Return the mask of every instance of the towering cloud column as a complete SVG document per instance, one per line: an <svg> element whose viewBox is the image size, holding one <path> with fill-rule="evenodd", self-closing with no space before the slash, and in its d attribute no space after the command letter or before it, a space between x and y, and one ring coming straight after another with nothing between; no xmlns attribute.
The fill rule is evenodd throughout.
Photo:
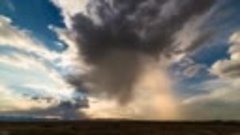
<svg viewBox="0 0 240 135"><path fill-rule="evenodd" d="M192 1L194 0L102 0L89 0L86 6L86 12L75 15L72 19L71 35L78 44L79 55L87 64L91 68L86 72L78 76L74 76L68 77L69 82L79 88L86 90L89 96L90 108L83 110L90 116L95 117L118 118L135 118L158 119L174 119L179 118L179 110L176 103L174 94L171 90L171 82L167 74L166 64L160 60L164 57L169 58L176 53L183 51L175 49L179 47L175 43L175 35L182 30L186 23L195 18L205 13L213 5L214 1L210 0Z"/></svg>

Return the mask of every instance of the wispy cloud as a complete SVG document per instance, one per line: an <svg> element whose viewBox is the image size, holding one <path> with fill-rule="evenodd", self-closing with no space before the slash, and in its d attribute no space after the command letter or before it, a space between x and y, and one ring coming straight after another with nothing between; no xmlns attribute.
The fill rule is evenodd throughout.
<svg viewBox="0 0 240 135"><path fill-rule="evenodd" d="M211 119L234 120L239 120L240 118L238 114L240 113L239 110L238 104L240 103L240 96L239 98L240 90L239 92L240 87L240 83L239 79L217 79L215 80L208 81L198 85L195 87L201 87L201 89L205 91L205 94L196 95L192 97L188 98L183 101L182 108L186 111L184 112L186 120L187 119L196 119L198 120Z"/></svg>
<svg viewBox="0 0 240 135"><path fill-rule="evenodd" d="M19 95L15 92L11 90L12 89L7 86L3 86L6 85L1 83L0 86L0 92L1 96L0 101L0 112L2 113L7 112L24 111L30 110L38 108L39 109L45 109L52 106L57 105L53 103L49 103L45 101L36 101L32 100L29 98L22 96Z"/></svg>
<svg viewBox="0 0 240 135"><path fill-rule="evenodd" d="M210 70L211 73L222 78L238 78L240 75L240 34L238 31L231 36L229 43L230 43L229 52L230 58L228 59L219 60L214 64Z"/></svg>
<svg viewBox="0 0 240 135"><path fill-rule="evenodd" d="M31 35L30 31L24 30L12 25L12 21L10 18L0 15L0 46L5 46L7 45L16 48L20 50L26 51L28 53L34 53L34 54L46 59L53 59L55 58L57 54L53 52L46 50L46 49L43 43L36 39Z"/></svg>
<svg viewBox="0 0 240 135"><path fill-rule="evenodd" d="M62 102L73 102L76 100L81 99L81 96L75 97L76 93L74 88L66 82L62 75L59 71L61 65L59 65L59 61L65 61L64 57L59 53L48 50L43 43L39 41L31 35L31 33L17 27L11 24L11 19L4 16L0 16L0 47L1 51L0 58L0 66L1 98L1 102L0 106L2 110L0 111L9 111L13 112L26 111L32 111L38 109L45 109L55 107L62 104Z"/></svg>
<svg viewBox="0 0 240 135"><path fill-rule="evenodd" d="M208 80L206 80L202 83L195 85L196 89L204 91L204 94L197 94L188 98L183 101L183 106L186 110L187 117L191 119L193 118L197 119L198 117L201 119L235 119L233 120L240 119L239 115L239 109L238 104L240 104L240 90L239 92L240 86L239 73L240 69L239 64L240 59L239 54L239 50L238 48L240 44L239 32L235 32L234 34L230 36L229 43L230 44L229 49L230 58L222 60L217 60L209 70L211 74L215 76L215 78Z"/></svg>

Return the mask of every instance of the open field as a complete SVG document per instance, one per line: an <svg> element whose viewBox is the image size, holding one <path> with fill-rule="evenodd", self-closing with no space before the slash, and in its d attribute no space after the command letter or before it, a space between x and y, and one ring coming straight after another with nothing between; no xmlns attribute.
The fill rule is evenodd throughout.
<svg viewBox="0 0 240 135"><path fill-rule="evenodd" d="M22 122L0 123L0 135L240 135L240 123L234 122L158 122L136 121L76 121L74 122Z"/></svg>

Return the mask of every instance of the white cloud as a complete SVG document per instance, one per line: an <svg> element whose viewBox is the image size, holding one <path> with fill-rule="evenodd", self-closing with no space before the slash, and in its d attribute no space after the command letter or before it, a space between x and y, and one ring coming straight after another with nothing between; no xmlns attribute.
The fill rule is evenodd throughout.
<svg viewBox="0 0 240 135"><path fill-rule="evenodd" d="M64 55L52 52L45 48L45 45L36 39L32 37L30 33L11 24L11 19L4 16L0 16L0 49L7 47L12 48L7 52L0 54L0 83L0 101L1 99L0 107L0 111L13 111L26 110L35 108L40 109L44 109L50 107L59 103L66 100L72 100L74 89L65 81L56 68L60 68L58 64L57 60L64 61ZM51 103L44 100L38 101L31 99L33 97L32 93L43 93L36 96L43 97L48 97L52 98L57 102ZM5 50L0 50L3 52Z"/></svg>
<svg viewBox="0 0 240 135"><path fill-rule="evenodd" d="M180 64L182 60L183 60L194 55L197 51L203 47L203 43L210 40L211 39L213 34L214 34L211 28L209 27L204 26L208 20L210 20L212 16L216 13L219 8L221 4L220 2L219 4L215 4L211 9L204 13L200 15L194 16L187 21L180 30L173 35L172 53L173 52L174 52L170 61L170 64L174 63L178 63ZM167 14L168 10L167 9L168 7L170 9L175 7L176 2L174 2L174 0L171 1L165 4L166 7L166 11L162 11L162 15L163 13ZM177 9L174 9L175 13L171 11L171 15L172 14L177 14Z"/></svg>
<svg viewBox="0 0 240 135"><path fill-rule="evenodd" d="M41 102L33 100L17 95L10 90L11 89L6 86L3 85L5 84L0 84L0 96L1 94L0 103L0 112L20 111L22 111L34 109L38 108L39 109L45 109L52 106L56 106L55 105L54 103L48 103L45 101L41 101Z"/></svg>
<svg viewBox="0 0 240 135"><path fill-rule="evenodd" d="M80 51L78 47L77 48L78 45L74 39L74 34L70 32L69 31L70 28L71 30L72 22L71 18L75 16L76 14L81 13L85 14L85 9L87 2L87 0L67 0L69 1L61 0L51 0L53 4L59 8L60 8L62 15L64 19L64 22L67 28L59 28L52 25L49 25L49 29L56 33L56 36L57 34L59 40L64 43L67 44L68 48L59 56L57 66L60 67L60 71L61 69L63 75L69 76L72 74L77 75L75 74L80 74L84 72L90 68L85 63L81 57L80 59Z"/></svg>
<svg viewBox="0 0 240 135"><path fill-rule="evenodd" d="M181 52L192 51L196 48L197 48L202 44L200 43L205 41L205 38L209 38L208 35L209 37L211 33L209 28L204 28L203 25L206 24L206 21L209 20L216 11L218 7L216 6L213 7L213 8L204 14L199 16L195 16L190 19L183 27L183 28L174 35L175 41L173 45L176 47L176 50ZM202 40L203 41L198 41L198 40ZM196 42L201 42L199 43Z"/></svg>
<svg viewBox="0 0 240 135"><path fill-rule="evenodd" d="M69 28L71 28L72 21L71 23L71 17L72 17L77 14L83 12L84 12L85 8L85 5L87 0L66 0L68 1L64 0L51 0L55 5L61 9L62 13L62 15L64 18L65 25Z"/></svg>
<svg viewBox="0 0 240 135"><path fill-rule="evenodd" d="M10 18L0 15L0 46L10 46L18 49L23 50L29 53L34 53L44 58L45 59L53 59L58 56L57 55L56 53L48 51L45 47L44 44L39 41L33 37L29 31L24 30L12 25L12 21Z"/></svg>
<svg viewBox="0 0 240 135"><path fill-rule="evenodd" d="M36 59L30 56L26 56L18 54L13 55L15 56L0 56L0 76L1 74L0 82L4 83L6 85L11 86L22 87L36 92L37 93L43 93L43 95L39 95L41 98L41 96L46 97L51 97L55 99L60 102L62 100L71 100L72 95L74 91L74 89L68 84L64 80L59 73L50 66L46 66L44 62ZM11 90L14 91L20 94L25 94L16 88L16 89Z"/></svg>
<svg viewBox="0 0 240 135"><path fill-rule="evenodd" d="M62 73L63 75L80 74L84 73L91 68L84 62L83 58L81 58L80 53L81 53L78 47L78 45L74 39L72 33L70 33L67 29L55 27L55 26L50 25L49 28L51 30L57 34L59 40L64 43L68 45L68 46L67 50L66 50L59 55L58 60L59 60L58 63L56 63L58 67L61 67Z"/></svg>
<svg viewBox="0 0 240 135"><path fill-rule="evenodd" d="M235 32L230 38L230 46L229 50L230 58L228 59L219 60L215 62L210 70L211 73L222 78L236 78L240 77L240 32Z"/></svg>
<svg viewBox="0 0 240 135"><path fill-rule="evenodd" d="M212 100L225 102L229 103L234 102L240 103L240 90L239 92L240 84L240 79L234 80L236 79L227 79L223 80L219 79L219 80L210 81L206 82L203 84L201 84L205 86L205 91L207 91L207 94L200 95L198 96L192 97L184 101L184 103L188 104L200 102L208 102Z"/></svg>
<svg viewBox="0 0 240 135"><path fill-rule="evenodd" d="M202 83L195 87L202 87L203 90L205 90L205 94L197 95L194 96L186 99L182 102L182 106L185 110L186 118L195 119L222 119L227 120L234 119L232 120L240 119L239 114L240 113L238 105L240 104L240 90L239 92L240 86L240 79L218 79L209 81Z"/></svg>
<svg viewBox="0 0 240 135"><path fill-rule="evenodd" d="M240 107L239 108L240 100L240 59L239 55L240 51L239 49L240 43L240 33L236 32L230 37L229 44L230 42L229 50L230 58L228 59L218 60L214 63L210 69L210 73L216 76L216 78L195 85L195 88L203 91L203 94L197 94L184 100L182 106L185 110L186 117L190 118L199 119L197 118L204 119L228 119L226 120L234 119L232 120L240 119L239 113Z"/></svg>

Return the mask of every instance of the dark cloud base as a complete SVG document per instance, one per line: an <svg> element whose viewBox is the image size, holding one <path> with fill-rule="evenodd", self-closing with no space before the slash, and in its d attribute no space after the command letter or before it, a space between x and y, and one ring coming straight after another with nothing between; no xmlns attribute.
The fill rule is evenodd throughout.
<svg viewBox="0 0 240 135"><path fill-rule="evenodd" d="M173 41L173 35L180 30L187 21L193 17L200 15L209 9L214 2L214 0L203 0L199 1L187 0L179 1L171 0L173 1L161 0L114 0L112 1L108 0L90 0L87 6L87 11L88 15L78 14L73 19L73 31L77 34L76 39L79 44L79 48L88 61L93 62L108 54L112 49L118 49L138 51L152 55L157 55L160 53L171 53L167 50L171 48L171 44Z"/></svg>

